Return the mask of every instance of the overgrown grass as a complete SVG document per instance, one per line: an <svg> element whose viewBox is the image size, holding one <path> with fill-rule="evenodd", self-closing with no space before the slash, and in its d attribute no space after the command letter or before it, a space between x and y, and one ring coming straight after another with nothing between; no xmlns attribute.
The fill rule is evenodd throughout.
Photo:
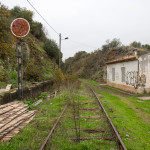
<svg viewBox="0 0 150 150"><path fill-rule="evenodd" d="M114 136L107 121L102 112L98 110L94 111L82 111L82 108L99 108L97 104L93 104L83 105L78 105L81 103L95 101L95 99L94 98L90 96L89 91L86 91L85 85L81 85L81 90L70 94L70 105L55 132L51 140L49 140L47 147L47 149L58 150L97 150L101 149L103 150L118 149L117 146L116 141L97 140L95 139L87 141L85 141L75 142L70 139L75 138L77 138L80 134L80 137L110 137ZM81 130L79 134L79 128L82 129L101 129L105 131L104 133L86 133ZM85 117L89 117L90 116L100 116L99 118L93 119L85 119ZM80 92L84 93L85 94L80 94ZM78 117L80 118L75 118Z"/></svg>
<svg viewBox="0 0 150 150"><path fill-rule="evenodd" d="M2 89L6 88L7 85L6 82L1 82L0 80L0 89Z"/></svg>
<svg viewBox="0 0 150 150"><path fill-rule="evenodd" d="M150 114L150 100L140 100L139 98L135 97L130 97L126 99L133 103L136 107L144 112L145 112L149 114Z"/></svg>
<svg viewBox="0 0 150 150"><path fill-rule="evenodd" d="M96 89L98 94L99 92L103 97L102 99L100 96L100 99L115 126L119 132L127 149L136 150L149 150L150 148L150 125L144 121L142 117L138 115L136 111L134 110L136 109L140 111L144 114L148 116L150 112L150 101L148 100L141 100L136 97L132 96L120 95L119 91L122 91L119 89L113 88L108 86L104 86L110 90L103 90L103 88L99 87L98 84L93 85L91 81L87 81ZM118 97L117 94L117 90L119 90L118 93ZM115 91L114 95L113 96L113 91ZM111 91L111 94L108 92ZM147 116L142 116L145 117Z"/></svg>
<svg viewBox="0 0 150 150"><path fill-rule="evenodd" d="M0 143L0 150L35 150L39 149L42 144L42 143L47 136L51 129L58 116L59 116L67 100L65 97L66 93L65 92L60 95L59 95L55 98L51 99L47 98L44 99L42 103L41 103L37 106L31 109L37 110L36 116L35 117L33 121L24 128L15 136L8 142L4 143ZM30 100L24 102L26 103L30 106L35 101L28 101ZM42 98L45 97L45 93L44 92L41 96Z"/></svg>
<svg viewBox="0 0 150 150"><path fill-rule="evenodd" d="M150 125L147 124L143 122L143 120L136 114L134 110L125 103L119 98L108 93L103 91L100 91L100 92L103 96L103 98L101 100L106 110L111 118L113 122L120 134L127 148L127 149L138 150L148 150L150 147Z"/></svg>
<svg viewBox="0 0 150 150"><path fill-rule="evenodd" d="M85 83L88 83L93 86L97 86L98 84L98 82L91 80L83 79L79 79Z"/></svg>

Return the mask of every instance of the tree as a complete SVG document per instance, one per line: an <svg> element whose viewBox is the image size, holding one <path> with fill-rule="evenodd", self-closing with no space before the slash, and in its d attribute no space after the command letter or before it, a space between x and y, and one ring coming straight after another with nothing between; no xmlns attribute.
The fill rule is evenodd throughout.
<svg viewBox="0 0 150 150"><path fill-rule="evenodd" d="M31 33L38 39L44 42L46 40L46 36L43 30L43 25L41 23L37 22L33 22L31 28Z"/></svg>
<svg viewBox="0 0 150 150"><path fill-rule="evenodd" d="M11 42L10 31L9 33L10 29L10 25L9 21L10 17L10 14L8 10L5 6L0 4L0 57L4 59L6 55L8 50L11 49Z"/></svg>
<svg viewBox="0 0 150 150"><path fill-rule="evenodd" d="M60 52L58 47L55 41L49 39L48 38L44 44L43 49L46 51L50 58L54 58L56 61L58 65L59 62L59 58L61 61L62 57L62 53Z"/></svg>
<svg viewBox="0 0 150 150"><path fill-rule="evenodd" d="M75 60L77 60L86 56L87 54L88 53L84 51L80 51L76 53L74 57Z"/></svg>
<svg viewBox="0 0 150 150"><path fill-rule="evenodd" d="M31 25L33 21L32 17L33 19L33 12L29 10L28 10L25 8L20 8L19 6L15 6L14 8L10 10L11 17L14 18L25 18Z"/></svg>
<svg viewBox="0 0 150 150"><path fill-rule="evenodd" d="M142 44L139 42L135 41L131 43L130 46L137 48L141 48Z"/></svg>
<svg viewBox="0 0 150 150"><path fill-rule="evenodd" d="M144 48L148 50L150 50L150 45L148 44L144 44L146 45L142 45L142 48Z"/></svg>
<svg viewBox="0 0 150 150"><path fill-rule="evenodd" d="M10 10L11 16L13 18L24 18L29 22L30 26L31 32L35 37L41 41L45 42L44 41L46 40L46 36L44 32L43 26L40 22L34 21L33 20L33 12L29 10L28 10L25 8L20 8L19 6L15 6L14 8Z"/></svg>
<svg viewBox="0 0 150 150"><path fill-rule="evenodd" d="M106 51L111 48L119 47L123 44L119 41L121 40L119 39L114 38L112 41L108 40L107 39L106 44L102 45L102 50L105 51Z"/></svg>

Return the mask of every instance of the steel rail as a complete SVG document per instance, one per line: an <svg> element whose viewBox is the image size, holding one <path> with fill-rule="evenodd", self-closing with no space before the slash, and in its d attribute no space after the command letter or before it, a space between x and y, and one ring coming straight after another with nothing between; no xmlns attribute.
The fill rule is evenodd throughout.
<svg viewBox="0 0 150 150"><path fill-rule="evenodd" d="M64 108L64 109L59 117L54 125L46 138L43 143L40 149L40 150L44 150L48 141L51 137L59 122L62 117L68 106L67 104Z"/></svg>
<svg viewBox="0 0 150 150"><path fill-rule="evenodd" d="M103 106L96 94L93 89L89 86L89 87L94 94L96 98L98 101L99 105L102 109L104 113L107 118L107 119L111 126L115 134L119 141L119 143L121 147L123 150L127 150L127 149L124 144L118 132L112 122L109 116Z"/></svg>

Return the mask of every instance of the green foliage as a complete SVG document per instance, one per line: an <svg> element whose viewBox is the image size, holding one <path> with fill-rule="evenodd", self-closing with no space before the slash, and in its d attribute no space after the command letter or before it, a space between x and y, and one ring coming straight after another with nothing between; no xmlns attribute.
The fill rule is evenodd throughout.
<svg viewBox="0 0 150 150"><path fill-rule="evenodd" d="M79 80L78 76L74 74L73 75L68 74L64 75L65 82L63 83L66 85L72 86L71 85L76 88L79 88L81 83Z"/></svg>
<svg viewBox="0 0 150 150"><path fill-rule="evenodd" d="M150 45L149 44L145 44L145 46L143 43L143 45L139 42L135 41L133 42L129 45L135 48L141 48L145 49L150 50Z"/></svg>
<svg viewBox="0 0 150 150"><path fill-rule="evenodd" d="M11 16L13 18L26 18L24 19L28 20L29 24L30 24L31 32L35 37L41 41L45 41L46 40L46 36L43 29L43 25L39 22L35 21L33 21L33 12L29 10L25 9L27 8L22 8L18 6L15 6L14 8L10 10Z"/></svg>
<svg viewBox="0 0 150 150"><path fill-rule="evenodd" d="M11 49L11 39L12 41L10 34L9 30L10 31L9 27L10 28L9 24L10 14L8 11L8 10L5 6L0 4L0 58L5 59L6 55L9 55L7 54L9 49Z"/></svg>
<svg viewBox="0 0 150 150"><path fill-rule="evenodd" d="M49 57L53 59L53 57L56 61L58 65L59 62L59 58L61 61L62 57L62 53L60 53L59 49L55 41L49 39L48 38L44 44L43 48L47 53L49 56Z"/></svg>
<svg viewBox="0 0 150 150"><path fill-rule="evenodd" d="M17 72L16 71L12 71L11 73L10 71L10 78L16 80L17 80Z"/></svg>
<svg viewBox="0 0 150 150"><path fill-rule="evenodd" d="M33 109L36 109L36 115L32 121L27 125L15 136L8 142L2 143L1 141L0 146L0 150L36 150L40 149L41 146L45 138L46 138L57 119L60 115L61 112L64 108L65 102L66 104L65 98L64 100L62 95L61 97L57 97L52 99L46 99L41 103L35 107ZM32 104L34 101L31 99L27 100L27 101L25 100L24 102L30 106L32 110ZM61 102L61 106L60 103L60 101ZM60 100L61 98L61 101Z"/></svg>
<svg viewBox="0 0 150 150"><path fill-rule="evenodd" d="M1 67L0 68L0 81L3 82L7 82L8 80L8 75L5 69Z"/></svg>
<svg viewBox="0 0 150 150"><path fill-rule="evenodd" d="M133 42L129 45L136 48L141 48L142 44L139 42L134 41L135 42Z"/></svg>
<svg viewBox="0 0 150 150"><path fill-rule="evenodd" d="M46 40L46 36L43 30L43 25L39 22L33 22L31 26L31 32L35 37L41 41L45 42L44 41Z"/></svg>
<svg viewBox="0 0 150 150"><path fill-rule="evenodd" d="M33 109L33 105L32 105L34 101L35 100L32 99L28 100L24 100L22 101L30 107L27 109L32 110Z"/></svg>
<svg viewBox="0 0 150 150"><path fill-rule="evenodd" d="M76 53L74 57L75 60L82 59L80 58L86 57L86 56L88 53L84 51L80 51Z"/></svg>
<svg viewBox="0 0 150 150"><path fill-rule="evenodd" d="M2 89L6 88L7 85L6 82L1 82L0 80L0 89Z"/></svg>
<svg viewBox="0 0 150 150"><path fill-rule="evenodd" d="M119 92L117 96L110 94L109 90L104 92L101 88L99 91L103 96L103 98L101 98L102 103L108 114L112 119L112 121L119 132L122 136L122 140L123 140L128 150L129 149L133 149L140 150L149 149L150 134L146 134L150 131L150 126L142 119L145 117L141 117L138 115L144 112L137 112L138 109L139 111L139 106L132 103L131 100L133 101L136 99L137 101L137 98L134 97L134 99L130 97L131 98L128 98L124 96L120 96ZM148 114L144 113L143 116L147 115L148 118ZM112 111L114 112L110 111L110 107ZM111 89L110 91L113 93ZM149 106L150 106L150 105L146 105Z"/></svg>
<svg viewBox="0 0 150 150"><path fill-rule="evenodd" d="M148 44L144 44L146 45L142 45L142 48L146 49L150 51L150 45Z"/></svg>
<svg viewBox="0 0 150 150"><path fill-rule="evenodd" d="M48 92L42 92L39 97L39 99L43 99L47 96Z"/></svg>
<svg viewBox="0 0 150 150"><path fill-rule="evenodd" d="M41 68L37 65L35 64L31 61L27 64L27 66L25 72L25 79L31 81L39 81L41 78L43 73Z"/></svg>
<svg viewBox="0 0 150 150"><path fill-rule="evenodd" d="M24 80L26 84L28 80L29 82L33 81L37 81L46 80L51 77L52 77L53 65L54 64L50 58L55 59L56 59L58 64L58 57L59 51L57 45L54 41L51 40L52 46L53 56L49 57L43 48L44 43L46 39L46 36L44 32L43 25L40 23L33 20L33 12L25 8L21 8L18 6L15 7L10 10L7 9L4 5L0 5L0 80L1 82L5 82L11 84L15 87L17 86L17 60L16 45L16 41L17 39L11 34L10 29L10 24L14 18L25 18L30 24L30 34L28 36L22 39L22 61L23 65L22 69L23 73L23 80Z"/></svg>
<svg viewBox="0 0 150 150"><path fill-rule="evenodd" d="M60 68L56 67L53 73L53 77L55 82L57 86L60 86L63 82L64 84L65 79L63 74Z"/></svg>
<svg viewBox="0 0 150 150"><path fill-rule="evenodd" d="M102 51L106 51L110 49L111 48L120 47L122 44L119 39L114 38L112 41L108 40L105 42L107 43L102 46Z"/></svg>
<svg viewBox="0 0 150 150"><path fill-rule="evenodd" d="M29 10L25 9L27 8L22 8L18 6L15 6L14 8L10 10L11 17L14 18L26 18L24 19L28 20L28 21L31 25L32 23L33 19L32 21L33 16L33 12Z"/></svg>
<svg viewBox="0 0 150 150"><path fill-rule="evenodd" d="M16 71L11 71L9 74L9 79L10 77L9 81L10 85L11 83L13 87L17 87L17 83L18 83L17 79L18 75Z"/></svg>

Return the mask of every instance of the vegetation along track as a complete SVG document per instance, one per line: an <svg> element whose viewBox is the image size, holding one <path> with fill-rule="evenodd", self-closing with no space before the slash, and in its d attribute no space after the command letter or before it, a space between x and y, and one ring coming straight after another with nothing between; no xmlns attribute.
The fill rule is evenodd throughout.
<svg viewBox="0 0 150 150"><path fill-rule="evenodd" d="M69 98L68 105L66 105L60 116L54 125L46 139L44 141L42 145L40 150L46 149L50 149L54 150L58 149L64 150L71 149L75 150L90 149L94 150L101 149L121 149L126 150L126 148L124 144L121 139L119 134L115 128L109 117L101 103L95 92L89 86L84 89L86 92L85 91L83 95L83 89L82 91L82 95L77 91L71 91Z"/></svg>

